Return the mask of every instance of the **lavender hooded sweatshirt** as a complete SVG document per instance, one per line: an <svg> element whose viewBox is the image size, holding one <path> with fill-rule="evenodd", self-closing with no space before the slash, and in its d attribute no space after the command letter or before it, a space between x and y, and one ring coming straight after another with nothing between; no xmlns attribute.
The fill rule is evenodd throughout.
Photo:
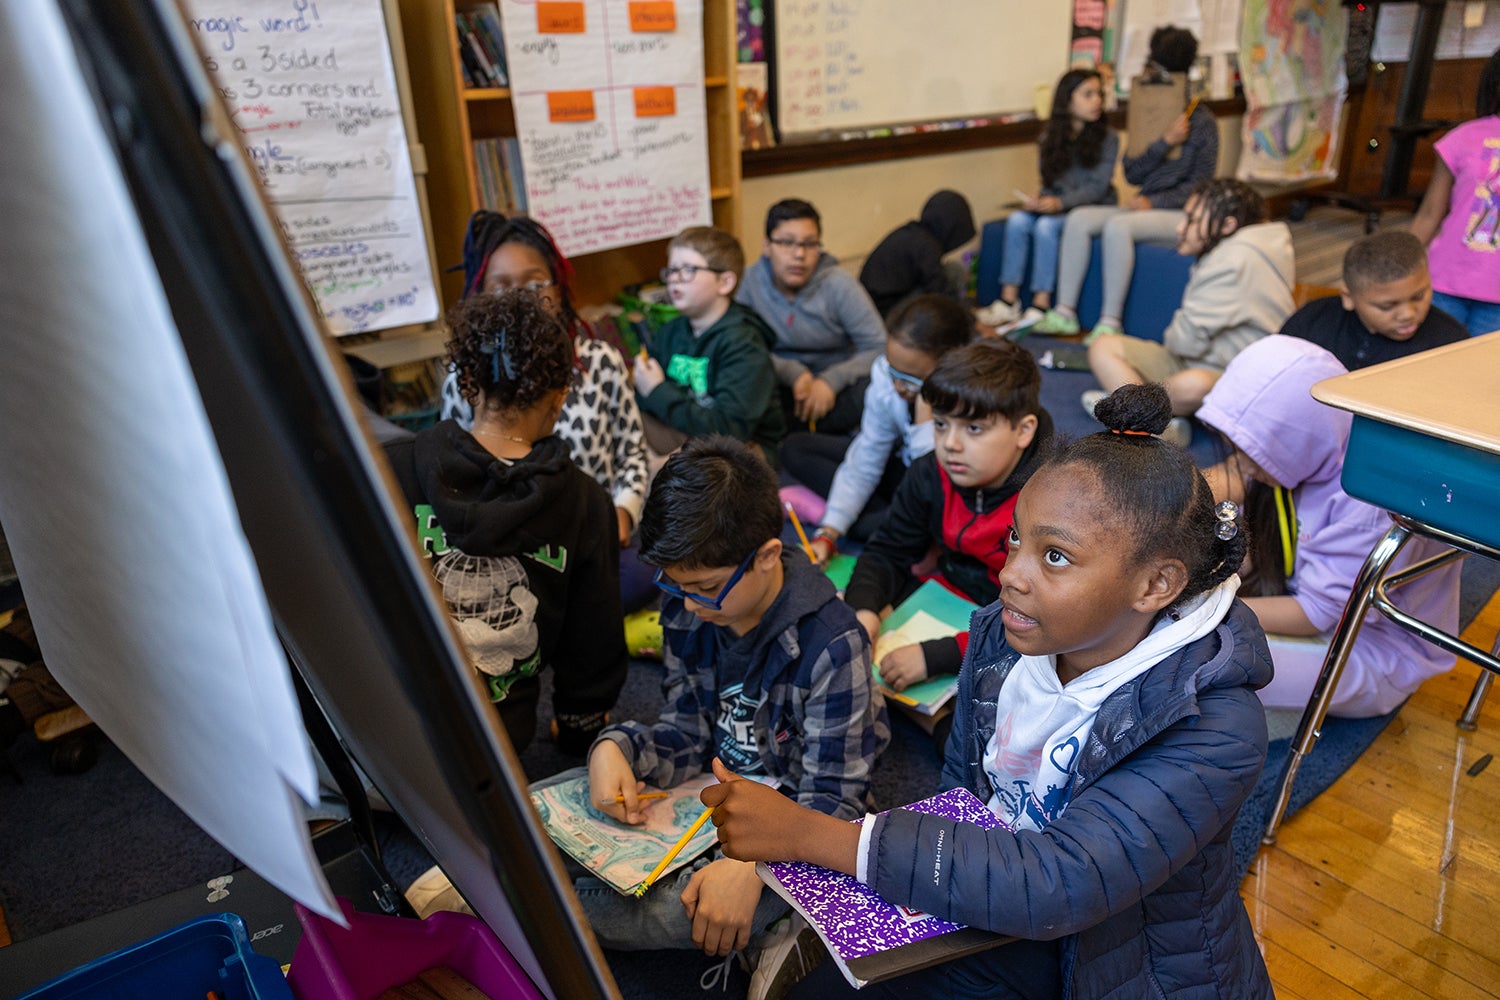
<svg viewBox="0 0 1500 1000"><path fill-rule="evenodd" d="M1314 383L1346 372L1327 350L1302 339L1275 334L1250 344L1234 358L1196 415L1203 422L1221 432L1280 484L1292 490L1298 523L1297 547L1288 591L1325 638L1336 625L1365 557L1392 525L1386 512L1347 495L1339 484L1353 416L1315 401L1309 391ZM1452 668L1455 658L1372 611L1367 614L1336 691L1333 714L1360 718L1389 713L1428 678ZM1452 633L1457 629L1460 567L1456 564L1430 574L1393 593L1397 605L1422 620ZM1444 550L1439 542L1414 537L1394 563L1396 569Z"/></svg>

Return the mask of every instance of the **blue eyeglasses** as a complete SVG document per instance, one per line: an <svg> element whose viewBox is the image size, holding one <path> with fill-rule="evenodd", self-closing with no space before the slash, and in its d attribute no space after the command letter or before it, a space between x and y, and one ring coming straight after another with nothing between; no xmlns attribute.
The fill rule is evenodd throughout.
<svg viewBox="0 0 1500 1000"><path fill-rule="evenodd" d="M894 382L902 384L908 387L912 392L920 392L924 384L924 379L901 371L891 366L887 365L888 371Z"/></svg>
<svg viewBox="0 0 1500 1000"><path fill-rule="evenodd" d="M710 598L685 591L665 577L663 568L658 568L654 578L655 585L664 592L670 595L695 602L715 611L721 610L724 601L749 568L759 551L757 546L742 562L720 591L716 597Z"/></svg>

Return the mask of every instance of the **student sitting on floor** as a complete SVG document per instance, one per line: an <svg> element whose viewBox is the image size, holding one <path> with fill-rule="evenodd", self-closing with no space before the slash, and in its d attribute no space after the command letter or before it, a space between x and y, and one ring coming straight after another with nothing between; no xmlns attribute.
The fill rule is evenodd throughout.
<svg viewBox="0 0 1500 1000"><path fill-rule="evenodd" d="M572 462L567 445L556 433L557 420L576 374L573 341L551 308L535 293L518 289L460 300L449 313L448 361L475 416L469 432L450 419L385 447L391 467L414 516L416 531L452 618L518 753L533 739L541 687L538 675L546 666L555 670L554 703L559 749L582 755L604 723L624 683L627 663L620 604L617 524L609 494Z"/></svg>
<svg viewBox="0 0 1500 1000"><path fill-rule="evenodd" d="M996 578L1006 559L1006 542L1018 491L1035 470L1050 444L1053 421L1039 403L1040 373L1030 353L1008 340L984 340L947 352L920 390L933 412L934 452L914 461L900 485L884 522L860 554L844 596L874 640L880 634L880 620L922 583L910 570L937 546L937 576L952 589L979 605L991 604L998 592ZM958 672L965 636L900 647L888 653L878 666L883 682L898 691L931 675Z"/></svg>
<svg viewBox="0 0 1500 1000"><path fill-rule="evenodd" d="M668 263L660 274L680 315L663 326L653 338L648 351L634 366L634 380L645 422L648 443L658 455L667 455L694 435L724 434L753 444L766 461L775 466L785 428L775 389L775 376L769 352L773 336L755 312L731 300L743 267L743 250L731 233L712 227L690 227L670 241Z"/></svg>
<svg viewBox="0 0 1500 1000"><path fill-rule="evenodd" d="M861 989L859 997L979 997L1019 1000L1046 997L1271 998L1273 989L1239 890L1230 837L1236 816L1255 785L1268 751L1265 717L1254 691L1272 675L1264 636L1254 616L1235 596L1246 534L1232 506L1219 507L1187 454L1156 439L1171 414L1160 386L1122 388L1098 412L1108 431L1077 439L1037 471L1020 493L997 603L977 613L959 687L942 783L974 792L1001 821L993 830L899 808L852 826L814 815L715 764L721 782L702 791L727 856L749 860L809 862L854 875L890 902L1018 940ZM800 997L855 996L832 961L824 963L790 995Z"/></svg>
<svg viewBox="0 0 1500 1000"><path fill-rule="evenodd" d="M519 287L533 290L573 336L578 372L557 422L556 432L566 443L574 463L612 494L621 551L622 601L628 610L640 608L655 592L629 548L632 531L639 520L647 486L648 465L642 421L622 354L576 313L571 290L572 268L544 227L530 218L479 210L470 217L464 244L464 297L491 295ZM459 390L457 373L449 371L443 383L441 419L454 419L466 431L473 425L473 411Z"/></svg>
<svg viewBox="0 0 1500 1000"><path fill-rule="evenodd" d="M1260 694L1268 708L1304 709L1326 655L1328 637L1341 616L1362 562L1392 525L1386 513L1345 493L1340 482L1352 415L1313 400L1310 390L1314 383L1344 373L1336 358L1320 347L1295 337L1273 336L1250 345L1232 361L1199 410L1199 420L1225 437L1234 450L1227 463L1242 485L1248 478L1268 489L1282 489L1290 503L1283 524L1273 515L1252 525L1253 563L1247 571L1247 602L1270 636L1276 676ZM1355 718L1376 716L1391 712L1427 678L1452 668L1454 657L1372 611L1359 633L1331 704L1331 715ZM1460 567L1456 564L1428 574L1392 593L1396 604L1420 619L1453 634L1457 631ZM1408 542L1393 570L1445 550L1442 543L1418 537ZM1246 510L1261 509L1251 497Z"/></svg>
<svg viewBox="0 0 1500 1000"><path fill-rule="evenodd" d="M888 318L898 306L923 293L945 294L959 303L964 300L969 273L962 264L952 267L946 266L942 258L972 239L976 232L971 208L966 198L954 190L940 190L927 199L917 220L908 222L887 235L868 256L860 271L859 280L882 315Z"/></svg>
<svg viewBox="0 0 1500 1000"><path fill-rule="evenodd" d="M1132 336L1111 334L1100 337L1089 346L1089 364L1103 389L1084 392L1082 403L1091 416L1098 400L1123 384L1163 382L1172 401L1174 417L1166 431L1168 441L1186 447L1192 436L1186 417L1194 413L1229 361L1249 343L1279 330L1293 309L1294 260L1290 230L1282 222L1268 222L1264 199L1249 185L1234 179L1213 179L1202 184L1188 201L1179 229L1178 253L1197 258L1182 300L1160 343Z"/></svg>
<svg viewBox="0 0 1500 1000"><path fill-rule="evenodd" d="M848 443L833 435L790 434L783 449L786 472L828 501L811 545L820 561L827 561L835 553L837 540L845 534L864 542L877 529L908 466L933 448L931 415L919 398L923 383L946 353L971 341L974 329L968 310L950 297L928 293L912 300L893 313L885 353L872 367L859 433Z"/></svg>
<svg viewBox="0 0 1500 1000"><path fill-rule="evenodd" d="M787 198L771 206L767 213L763 254L746 271L735 300L753 309L774 332L773 357L783 408L792 426L827 434L850 435L857 429L871 365L884 347L886 332L879 313L860 283L821 248L821 218L810 202Z"/></svg>
<svg viewBox="0 0 1500 1000"><path fill-rule="evenodd" d="M732 761L740 773L779 779L779 792L806 809L846 822L866 812L874 761L890 739L884 701L872 681L867 638L851 611L837 599L832 583L798 551L784 552L779 537L783 522L774 473L738 441L712 436L692 440L669 459L655 479L642 517L642 558L660 567L657 583L666 594L661 615L665 636L664 706L655 726L630 721L605 729L589 753L590 799L618 803L600 809L624 824L641 823L640 782L667 789L704 772L714 757ZM756 934L756 951L784 951L783 934L761 935L787 906L757 878L754 866L715 855L700 860L640 899L623 897L605 883L585 878L575 887L596 934L607 947L627 949L696 948L720 957L745 948ZM763 995L763 969L757 967L750 995Z"/></svg>
<svg viewBox="0 0 1500 1000"><path fill-rule="evenodd" d="M1288 318L1280 333L1314 342L1329 351L1350 371L1468 339L1466 327L1432 304L1433 294L1425 250L1419 238L1404 230L1385 230L1363 237L1351 245L1343 260L1344 293L1311 301Z"/></svg>

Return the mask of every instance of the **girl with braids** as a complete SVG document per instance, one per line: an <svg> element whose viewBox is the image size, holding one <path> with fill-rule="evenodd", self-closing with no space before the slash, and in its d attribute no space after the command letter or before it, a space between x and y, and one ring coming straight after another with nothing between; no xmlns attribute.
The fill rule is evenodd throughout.
<svg viewBox="0 0 1500 1000"><path fill-rule="evenodd" d="M1345 493L1340 482L1352 416L1314 401L1309 391L1314 383L1345 372L1340 362L1327 350L1299 338L1277 335L1252 343L1231 362L1198 411L1199 420L1225 437L1232 452L1224 464L1232 476L1216 488L1229 493L1235 485L1245 490L1248 510L1261 513L1251 522L1252 537L1264 541L1252 549L1253 566L1242 594L1268 634L1276 677L1259 695L1267 708L1304 709L1326 656L1328 637L1341 616L1365 557L1391 526L1386 513ZM1391 712L1427 678L1452 668L1453 657L1373 611L1364 621L1333 697L1331 714L1346 717L1373 717ZM1404 610L1441 629L1457 630L1460 566L1454 565L1420 577L1391 595ZM1440 542L1415 537L1402 551L1395 569L1445 550ZM1279 487L1285 493L1281 510L1257 502L1257 496Z"/></svg>
<svg viewBox="0 0 1500 1000"><path fill-rule="evenodd" d="M1067 212L1083 205L1114 205L1118 199L1112 183L1118 151L1118 134L1104 122L1101 76L1092 70L1068 70L1056 84L1051 115L1039 139L1040 194L1028 197L1006 220L1002 259L1000 298L977 314L979 322L1018 337L1046 315L1056 283L1059 245ZM1032 305L1023 313L1018 294L1026 276L1029 259Z"/></svg>
<svg viewBox="0 0 1500 1000"><path fill-rule="evenodd" d="M518 753L530 743L536 727L541 669L554 668L555 739L563 752L582 755L602 728L624 682L627 662L619 594L618 546L608 494L574 464L555 427L575 376L573 342L550 306L535 292L514 289L497 294L465 297L449 313L448 361L474 417L471 431L448 419L387 447L387 456L415 519L416 533L473 666L480 672Z"/></svg>
<svg viewBox="0 0 1500 1000"><path fill-rule="evenodd" d="M866 988L859 995L1029 998L1066 996L1271 997L1270 982L1239 893L1229 834L1260 772L1267 745L1265 716L1254 692L1272 676L1265 637L1252 612L1236 596L1247 535L1233 505L1217 505L1187 453L1156 439L1170 417L1169 398L1159 385L1123 387L1097 407L1107 431L1076 440L1051 456L1020 491L997 602L975 614L960 680L943 783L968 788L1002 821L992 830L898 808L854 826L814 814L713 764L721 783L704 790L726 856L746 860L801 860L852 874L894 903L1021 940ZM851 995L831 961L798 986L793 996Z"/></svg>
<svg viewBox="0 0 1500 1000"><path fill-rule="evenodd" d="M1189 199L1178 227L1178 254L1197 257L1181 304L1159 342L1118 334L1104 334L1089 345L1089 364L1103 389L1083 393L1083 408L1092 414L1097 400L1124 384L1163 382L1171 399L1173 416L1165 439L1185 447L1193 434L1186 417L1194 413L1231 359L1253 341L1278 331L1293 310L1294 258L1290 231L1283 222L1268 222L1265 202L1251 186L1235 179L1211 179L1200 185Z"/></svg>
<svg viewBox="0 0 1500 1000"><path fill-rule="evenodd" d="M1500 270L1496 266L1496 253L1500 246L1500 49L1487 62L1478 83L1475 108L1476 118L1451 129L1435 143L1435 161L1430 183L1409 229L1427 245L1434 293L1432 303L1464 324L1472 336L1500 329Z"/></svg>
<svg viewBox="0 0 1500 1000"><path fill-rule="evenodd" d="M543 226L528 218L480 210L471 217L463 248L464 299L520 287L533 291L572 335L578 372L557 422L556 433L564 440L575 463L613 496L617 541L623 553L620 571L626 608L633 611L655 597L651 576L628 551L633 526L638 523L648 483L647 458L642 420L624 359L616 346L603 340L576 313L569 285L574 271ZM449 372L442 389L442 418L455 420L467 430L474 419L455 372Z"/></svg>

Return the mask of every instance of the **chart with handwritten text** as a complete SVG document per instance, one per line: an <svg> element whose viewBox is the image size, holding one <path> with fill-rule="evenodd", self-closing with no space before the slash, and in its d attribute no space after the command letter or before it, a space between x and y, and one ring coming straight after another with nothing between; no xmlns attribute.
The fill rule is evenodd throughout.
<svg viewBox="0 0 1500 1000"><path fill-rule="evenodd" d="M685 227L712 223L705 108L701 0L502 0L501 5L517 132L521 148L530 215L550 228L564 254L580 254L672 236Z"/></svg>
<svg viewBox="0 0 1500 1000"><path fill-rule="evenodd" d="M190 24L205 64L223 98L277 215L291 251L332 332L339 335L432 321L439 309L380 0L238 0L185 0Z"/></svg>

